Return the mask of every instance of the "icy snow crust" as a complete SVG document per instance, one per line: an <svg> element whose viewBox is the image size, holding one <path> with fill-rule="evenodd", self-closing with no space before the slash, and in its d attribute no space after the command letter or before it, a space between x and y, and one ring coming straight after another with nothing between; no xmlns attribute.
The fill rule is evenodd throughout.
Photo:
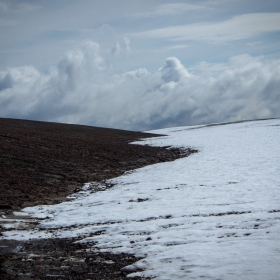
<svg viewBox="0 0 280 280"><path fill-rule="evenodd" d="M167 137L148 139L139 143L157 146L191 147L199 149L199 153L171 162L148 166L109 181L116 185L109 189L99 186L87 184L75 200L56 205L25 208L24 212L30 213L34 217L46 218L41 221L39 228L32 231L10 231L5 233L5 238L14 239L25 239L39 237L82 237L82 242L93 241L97 242L96 247L102 251L131 253L144 258L133 265L125 268L131 272L130 276L148 276L160 279L224 279L279 279L280 269L280 119L273 120L249 122L218 126L202 127L181 127L153 131L153 133L167 134ZM90 193L98 188L104 191ZM100 235L92 234L101 231Z"/></svg>

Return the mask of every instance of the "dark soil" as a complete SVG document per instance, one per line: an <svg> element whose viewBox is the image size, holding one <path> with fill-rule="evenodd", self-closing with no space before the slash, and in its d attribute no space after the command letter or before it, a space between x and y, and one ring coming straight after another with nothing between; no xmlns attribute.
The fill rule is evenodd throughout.
<svg viewBox="0 0 280 280"><path fill-rule="evenodd" d="M19 253L11 253L5 255L5 261L2 267L3 270L0 274L0 279L5 279L9 280L16 279L78 279L126 279L127 272L123 271L122 268L139 260L140 259L128 254L114 254L97 252L92 250L93 243L74 243L76 239L43 239L39 240L31 240L27 242L16 242ZM141 279L139 276L133 279Z"/></svg>
<svg viewBox="0 0 280 280"><path fill-rule="evenodd" d="M196 151L190 149L186 150L159 148L128 144L130 142L144 138L159 136L153 134L95 127L10 119L0 119L0 214L10 215L13 211L29 206L58 203L66 199L67 195L80 188L85 182L100 182L121 175L126 171L161 162L172 161L178 158L187 156ZM26 243L0 241L0 279L125 279L125 273L121 272L121 268L137 260L132 256L95 253L84 251L78 257L88 261L83 262L71 261L70 257L77 254L77 250L89 249L88 245L74 245L72 240L63 240L37 240ZM25 262L23 256L31 253L39 256ZM89 259L100 258L105 260L109 259L115 263L97 262ZM70 267L62 271L61 266ZM62 260L61 258L65 258L65 266ZM56 277L47 275L62 275ZM54 261L47 261L49 257Z"/></svg>

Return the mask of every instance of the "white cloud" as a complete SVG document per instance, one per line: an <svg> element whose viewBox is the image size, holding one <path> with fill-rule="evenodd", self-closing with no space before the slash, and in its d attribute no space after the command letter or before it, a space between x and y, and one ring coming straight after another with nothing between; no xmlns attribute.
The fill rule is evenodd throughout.
<svg viewBox="0 0 280 280"><path fill-rule="evenodd" d="M169 3L167 4L162 4L160 5L156 8L146 12L135 14L132 16L145 17L150 17L165 16L176 15L192 11L198 11L207 10L211 9L207 7L202 5L196 5L185 3Z"/></svg>
<svg viewBox="0 0 280 280"><path fill-rule="evenodd" d="M176 45L165 47L165 50L176 50L185 49L189 48L189 45L181 44L177 45Z"/></svg>
<svg viewBox="0 0 280 280"><path fill-rule="evenodd" d="M260 57L254 58L248 55L243 55L231 58L228 63L220 64L201 63L193 74L175 57L167 58L164 66L153 72L149 72L145 69L139 69L121 74L112 74L112 67L106 58L101 56L99 45L88 40L80 49L67 53L61 61L47 74L39 73L34 67L28 66L8 69L0 73L0 116L84 124L137 130L150 129L162 127L258 118L279 117L280 99L280 60L266 60Z"/></svg>
<svg viewBox="0 0 280 280"><path fill-rule="evenodd" d="M111 48L111 53L116 56L120 55L121 52L124 52L125 54L129 54L130 50L130 42L129 38L125 37L123 37L121 41L122 42L116 42L113 48Z"/></svg>
<svg viewBox="0 0 280 280"><path fill-rule="evenodd" d="M130 51L130 42L129 38L125 37L123 39L125 52L127 55Z"/></svg>
<svg viewBox="0 0 280 280"><path fill-rule="evenodd" d="M186 40L201 41L205 41L213 43L223 43L237 40L246 39L259 36L265 33L276 32L280 32L280 13L257 13L253 14L247 14L235 16L231 19L219 22L206 22L160 28L132 34L130 35L146 38L159 38L182 41Z"/></svg>
<svg viewBox="0 0 280 280"><path fill-rule="evenodd" d="M252 42L245 44L248 46L253 46L258 45L264 43L261 41L255 41L257 42Z"/></svg>
<svg viewBox="0 0 280 280"><path fill-rule="evenodd" d="M120 47L121 49L119 42L117 42L113 48L111 50L112 54L117 55L120 53Z"/></svg>
<svg viewBox="0 0 280 280"><path fill-rule="evenodd" d="M171 58L167 58L165 63L166 65L162 68L160 68L160 72L162 73L162 79L166 82L177 82L184 79L185 78L190 77L190 75L185 67L181 64L180 60L174 57L169 57Z"/></svg>

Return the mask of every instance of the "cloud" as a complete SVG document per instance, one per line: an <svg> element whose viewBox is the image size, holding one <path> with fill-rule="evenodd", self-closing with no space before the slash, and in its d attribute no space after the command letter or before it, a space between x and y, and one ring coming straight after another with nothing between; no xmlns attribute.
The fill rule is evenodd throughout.
<svg viewBox="0 0 280 280"><path fill-rule="evenodd" d="M122 51L123 52L127 55L128 53L129 55L130 49L130 42L129 38L125 37L123 38L122 38L121 42L116 42L113 48L111 48L111 53L116 56L120 55Z"/></svg>
<svg viewBox="0 0 280 280"><path fill-rule="evenodd" d="M169 57L171 58L167 58L165 63L166 65L162 68L160 70L162 74L162 79L166 82L177 82L186 78L190 76L186 68L181 64L180 60L174 57Z"/></svg>
<svg viewBox="0 0 280 280"><path fill-rule="evenodd" d="M15 14L28 13L37 10L41 8L42 7L36 4L33 4L25 2L18 3L17 1L1 1L0 4L0 14L1 12L8 13L17 13Z"/></svg>
<svg viewBox="0 0 280 280"><path fill-rule="evenodd" d="M167 58L164 65L154 72L150 72L143 68L119 74L114 74L114 67L108 58L100 55L101 51L99 45L88 40L78 49L67 53L56 66L46 74L41 73L32 66L9 68L4 71L0 72L0 117L20 118L82 124L136 130L146 130L164 127L259 118L279 117L280 99L280 60L267 60L261 57L252 57L248 55L244 55L233 57L225 64L212 64L205 62L200 63L197 68L190 71L175 57Z"/></svg>
<svg viewBox="0 0 280 280"><path fill-rule="evenodd" d="M192 11L196 11L209 10L210 8L200 5L196 5L185 3L169 3L167 4L162 4L160 5L156 8L152 10L146 12L135 14L132 16L145 17L152 17L165 16L176 15Z"/></svg>
<svg viewBox="0 0 280 280"><path fill-rule="evenodd" d="M159 38L177 41L184 41L188 40L193 41L204 41L212 43L222 43L239 40L251 38L272 32L280 32L280 13L255 13L253 14L249 14L239 15L227 20L219 22L204 22L185 25L173 26L145 31L132 34L130 35L143 38Z"/></svg>
<svg viewBox="0 0 280 280"><path fill-rule="evenodd" d="M112 47L111 51L113 55L118 55L120 52L120 47L121 49L119 42L117 42L113 48Z"/></svg>
<svg viewBox="0 0 280 280"><path fill-rule="evenodd" d="M19 3L16 1L2 1L0 0L0 27L9 27L14 26L19 24L18 16L21 14L26 14L32 12L41 8L41 6L33 4L27 3L21 2L23 3Z"/></svg>
<svg viewBox="0 0 280 280"><path fill-rule="evenodd" d="M123 39L125 52L127 55L130 51L130 42L129 38L125 37Z"/></svg>

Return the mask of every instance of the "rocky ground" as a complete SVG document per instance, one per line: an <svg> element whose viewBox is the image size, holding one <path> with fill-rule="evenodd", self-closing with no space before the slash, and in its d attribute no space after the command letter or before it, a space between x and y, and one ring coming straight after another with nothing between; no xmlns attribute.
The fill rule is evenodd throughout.
<svg viewBox="0 0 280 280"><path fill-rule="evenodd" d="M131 142L143 138L158 136L146 133L84 126L9 119L0 119L0 216L5 217L0 224L0 235L5 218L14 218L13 211L29 206L58 203L65 200L67 195L76 191L86 182L104 182L108 179L121 175L126 171L161 162L170 161L186 156L195 151L190 150L184 151L177 149L159 148L128 144ZM136 261L135 256L106 254L91 250L92 244L74 244L74 239L53 239L49 240L33 240L26 242L20 242L0 240L0 279L126 279L126 274L122 268Z"/></svg>

